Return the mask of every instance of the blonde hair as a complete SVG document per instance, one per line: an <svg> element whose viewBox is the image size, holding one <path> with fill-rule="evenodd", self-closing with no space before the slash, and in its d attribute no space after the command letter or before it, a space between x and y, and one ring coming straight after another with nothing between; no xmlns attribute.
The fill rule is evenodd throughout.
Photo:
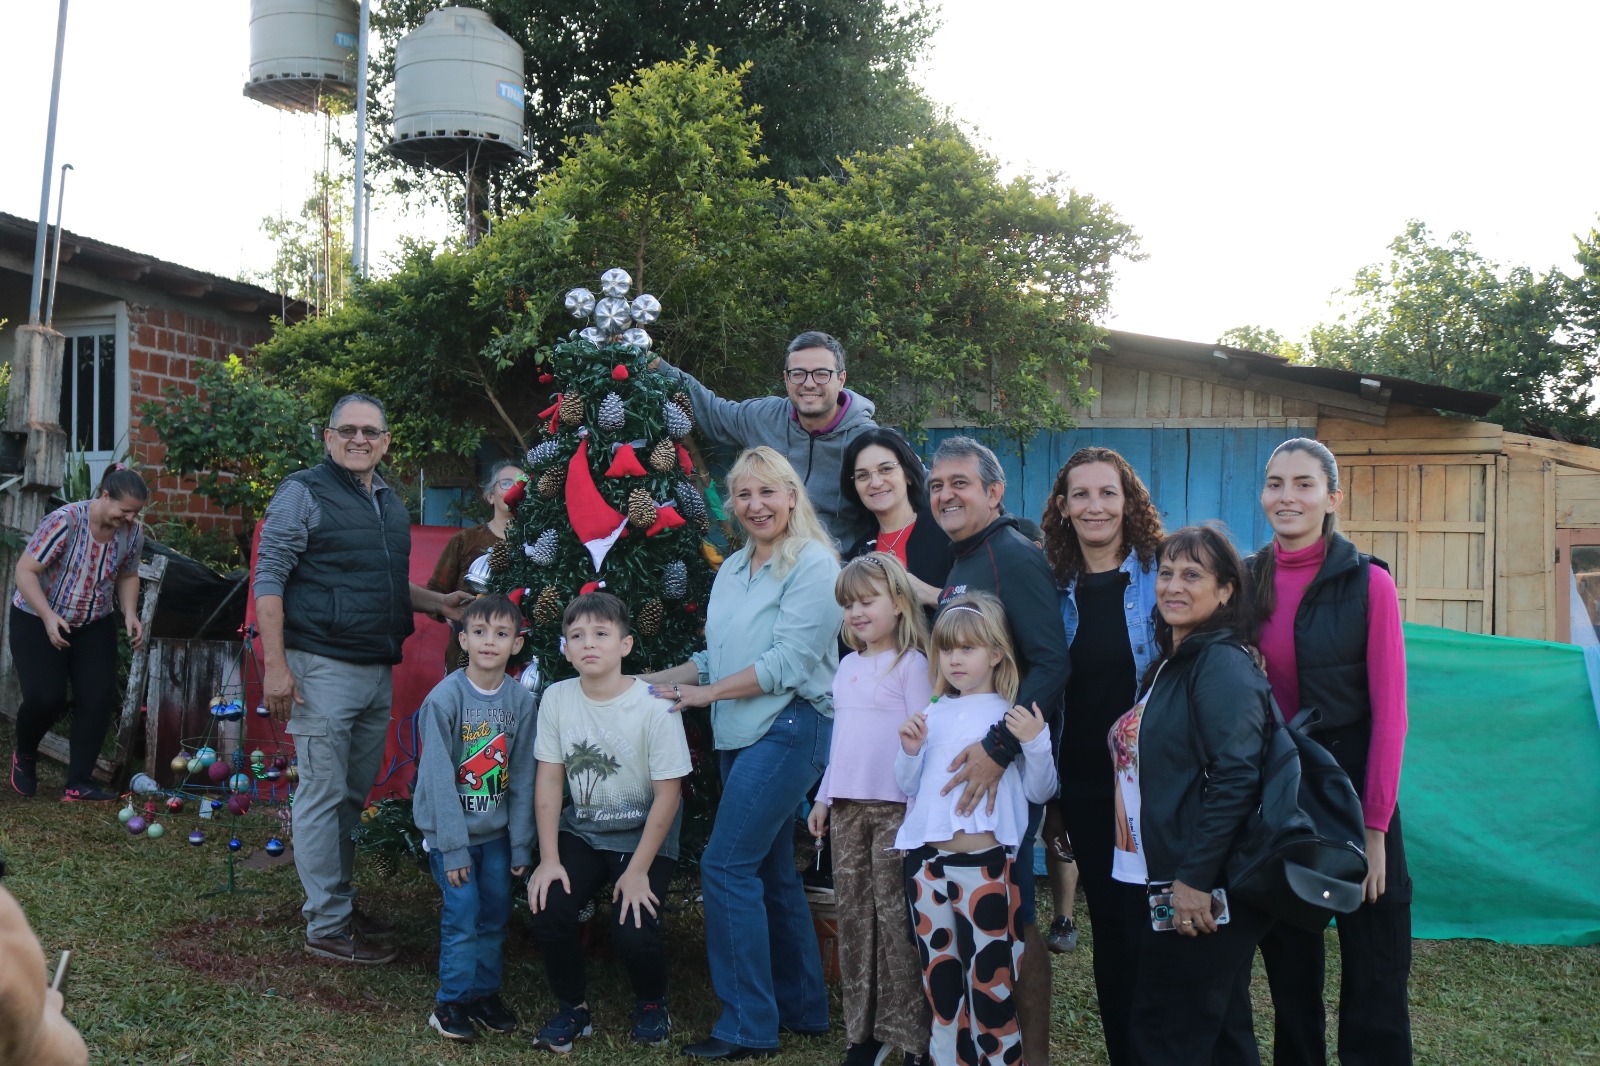
<svg viewBox="0 0 1600 1066"><path fill-rule="evenodd" d="M738 484L746 479L765 485L789 491L794 499L794 510L790 516L785 535L778 545L773 558L773 572L780 577L795 565L808 542L814 542L825 548L831 558L837 561L838 553L833 541L821 523L794 468L782 454L767 446L758 446L741 452L727 475L726 485L729 499L735 498Z"/></svg>
<svg viewBox="0 0 1600 1066"><path fill-rule="evenodd" d="M1020 682L1020 675L1002 603L991 593L974 591L953 599L944 606L933 628L930 644L930 678L935 698L954 693L939 671L937 653L963 646L992 649L1001 652L1001 661L993 668L993 687L1009 704L1015 702Z"/></svg>
<svg viewBox="0 0 1600 1066"><path fill-rule="evenodd" d="M895 556L875 552L857 558L849 562L841 571L835 585L835 598L841 608L872 595L886 593L898 614L894 634L894 641L897 652L892 665L897 665L909 650L927 654L928 634L924 613L917 601L907 572ZM865 642L845 624L841 628L841 638L855 652L865 652Z"/></svg>

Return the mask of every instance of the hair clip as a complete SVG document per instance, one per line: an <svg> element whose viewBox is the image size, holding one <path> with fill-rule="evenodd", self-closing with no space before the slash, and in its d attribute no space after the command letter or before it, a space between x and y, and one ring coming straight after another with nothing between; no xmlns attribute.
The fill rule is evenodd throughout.
<svg viewBox="0 0 1600 1066"><path fill-rule="evenodd" d="M975 607L963 604L959 604L945 608L945 613L951 613L957 611L967 611L977 614L982 615L982 611Z"/></svg>

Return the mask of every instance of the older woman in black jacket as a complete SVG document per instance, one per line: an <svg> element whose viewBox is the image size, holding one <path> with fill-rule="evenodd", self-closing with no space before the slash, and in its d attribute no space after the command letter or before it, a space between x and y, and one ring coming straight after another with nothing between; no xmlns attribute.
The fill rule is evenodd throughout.
<svg viewBox="0 0 1600 1066"><path fill-rule="evenodd" d="M1142 925L1130 1023L1130 1050L1134 1062L1155 1064L1260 1063L1247 1014L1227 1007L1269 921L1265 914L1226 896L1226 863L1242 827L1259 800L1265 730L1270 717L1270 687L1251 650L1255 634L1239 556L1218 526L1181 529L1163 540L1157 559L1157 636L1163 655L1151 669L1141 701L1114 725L1109 737L1116 776L1116 845L1112 874L1117 880L1148 885L1148 913L1137 916Z"/></svg>

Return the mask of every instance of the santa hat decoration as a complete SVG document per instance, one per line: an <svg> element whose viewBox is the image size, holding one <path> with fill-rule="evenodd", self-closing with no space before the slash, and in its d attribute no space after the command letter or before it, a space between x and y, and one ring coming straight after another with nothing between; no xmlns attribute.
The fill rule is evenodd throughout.
<svg viewBox="0 0 1600 1066"><path fill-rule="evenodd" d="M513 485L504 492L502 499L508 510L515 511L524 498L527 490L528 480L525 475L517 478Z"/></svg>
<svg viewBox="0 0 1600 1066"><path fill-rule="evenodd" d="M612 478L628 476L644 477L646 473L635 452L635 446L642 446L644 442L641 440L615 445L612 461L605 473L605 477Z"/></svg>
<svg viewBox="0 0 1600 1066"><path fill-rule="evenodd" d="M520 607L522 600L532 590L528 588L518 588L507 593L507 598L515 605Z"/></svg>
<svg viewBox="0 0 1600 1066"><path fill-rule="evenodd" d="M645 537L651 537L662 531L686 525L686 521L677 510L675 501L669 500L656 505L656 517L654 522L645 532Z"/></svg>
<svg viewBox="0 0 1600 1066"><path fill-rule="evenodd" d="M683 445L679 442L676 446L680 466L686 476L691 476L693 473L693 464L687 451Z"/></svg>
<svg viewBox="0 0 1600 1066"><path fill-rule="evenodd" d="M590 553L595 571L599 571L607 554L625 528L627 519L608 504L598 490L588 463L587 449L588 439L582 439L569 464L565 487L565 495L569 520L573 529Z"/></svg>
<svg viewBox="0 0 1600 1066"><path fill-rule="evenodd" d="M585 583L580 589L580 595L588 595L606 587L606 582L597 580Z"/></svg>

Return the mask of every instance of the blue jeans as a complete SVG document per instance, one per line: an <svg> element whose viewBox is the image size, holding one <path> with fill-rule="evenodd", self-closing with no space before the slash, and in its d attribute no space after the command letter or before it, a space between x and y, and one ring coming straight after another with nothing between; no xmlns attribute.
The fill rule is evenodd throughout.
<svg viewBox="0 0 1600 1066"><path fill-rule="evenodd" d="M711 1035L746 1047L777 1048L780 1025L797 1031L822 1031L828 1028L828 1001L815 929L794 860L793 830L796 807L818 780L827 760L832 723L798 697L780 714L763 737L747 748L719 752L724 795L701 863L701 885L705 903L707 951L713 986L723 1008Z"/></svg>
<svg viewBox="0 0 1600 1066"><path fill-rule="evenodd" d="M443 892L441 919L438 1003L466 1003L498 992L501 984L503 946L511 907L510 838L502 836L468 848L471 876L461 887L450 886L439 850L429 851L430 871Z"/></svg>

